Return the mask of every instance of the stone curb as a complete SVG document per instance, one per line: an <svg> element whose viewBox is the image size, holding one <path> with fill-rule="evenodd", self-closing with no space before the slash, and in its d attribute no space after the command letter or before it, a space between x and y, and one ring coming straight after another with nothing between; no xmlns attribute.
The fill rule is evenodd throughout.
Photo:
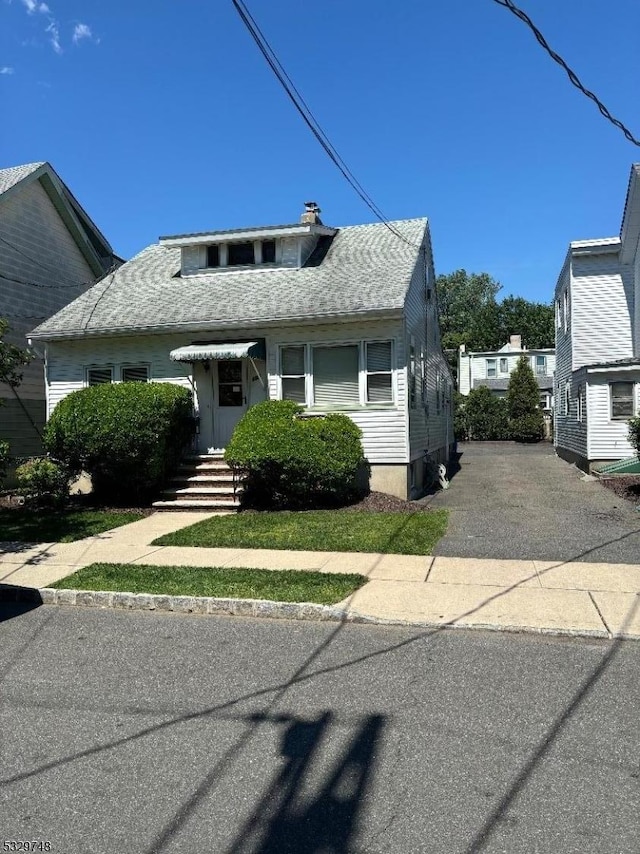
<svg viewBox="0 0 640 854"><path fill-rule="evenodd" d="M46 605L58 605L168 612L202 615L221 615L314 621L325 621L410 627L437 630L475 629L487 631L536 634L547 636L582 637L597 639L613 639L640 640L640 635L633 633L611 633L604 630L560 628L502 624L453 622L441 623L382 618L347 610L333 606L326 606L313 603L290 603L265 600L138 594L124 592L92 591L46 588L6 587L0 590L0 602L21 602Z"/></svg>

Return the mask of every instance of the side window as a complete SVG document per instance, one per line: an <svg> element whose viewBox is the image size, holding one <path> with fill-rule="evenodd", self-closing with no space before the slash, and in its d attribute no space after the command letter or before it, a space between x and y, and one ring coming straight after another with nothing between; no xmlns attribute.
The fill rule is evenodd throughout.
<svg viewBox="0 0 640 854"><path fill-rule="evenodd" d="M499 367L500 373L504 374L508 373L508 359L506 358L500 358L499 365Z"/></svg>
<svg viewBox="0 0 640 854"><path fill-rule="evenodd" d="M409 404L411 408L415 408L416 404L416 384L417 380L416 369L416 355L415 342L412 335L410 340L408 373L409 389Z"/></svg>
<svg viewBox="0 0 640 854"><path fill-rule="evenodd" d="M634 383L630 382L612 382L610 385L610 411L612 420L625 420L634 416Z"/></svg>
<svg viewBox="0 0 640 854"><path fill-rule="evenodd" d="M123 366L121 370L121 376L122 382L149 382L149 365L132 365L130 366Z"/></svg>
<svg viewBox="0 0 640 854"><path fill-rule="evenodd" d="M493 359L486 359L486 374L487 378L495 378L497 375L497 362L495 358Z"/></svg>
<svg viewBox="0 0 640 854"><path fill-rule="evenodd" d="M392 369L392 348L390 340L383 342L366 342L366 360L365 364L366 376L366 403L387 403L393 401Z"/></svg>
<svg viewBox="0 0 640 854"><path fill-rule="evenodd" d="M281 347L280 354L280 363L282 390L282 400L291 400L302 405L306 403L305 353L304 345L297 346Z"/></svg>
<svg viewBox="0 0 640 854"><path fill-rule="evenodd" d="M113 366L102 366L100 367L91 367L86 369L86 385L91 386L102 384L108 384L113 382Z"/></svg>

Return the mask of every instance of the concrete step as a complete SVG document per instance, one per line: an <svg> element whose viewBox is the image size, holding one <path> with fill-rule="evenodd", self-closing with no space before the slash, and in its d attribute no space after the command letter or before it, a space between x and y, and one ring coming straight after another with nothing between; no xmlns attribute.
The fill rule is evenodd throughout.
<svg viewBox="0 0 640 854"><path fill-rule="evenodd" d="M232 473L232 469L223 461L218 461L216 462L203 462L190 464L182 463L178 466L178 471L183 472L201 472Z"/></svg>
<svg viewBox="0 0 640 854"><path fill-rule="evenodd" d="M191 474L186 472L182 475L177 475L171 478L171 483L177 483L202 484L200 485L208 484L212 485L216 484L223 485L228 484L232 486L234 482L234 478L232 474L225 473Z"/></svg>
<svg viewBox="0 0 640 854"><path fill-rule="evenodd" d="M153 502L152 507L157 510L167 511L176 510L210 510L223 512L227 514L236 512L240 503L225 500L195 499L184 499L166 500L160 500Z"/></svg>
<svg viewBox="0 0 640 854"><path fill-rule="evenodd" d="M233 496L236 494L231 486L189 486L187 487L174 487L163 490L162 495L173 495L178 496L182 495L203 496L217 495L226 496Z"/></svg>

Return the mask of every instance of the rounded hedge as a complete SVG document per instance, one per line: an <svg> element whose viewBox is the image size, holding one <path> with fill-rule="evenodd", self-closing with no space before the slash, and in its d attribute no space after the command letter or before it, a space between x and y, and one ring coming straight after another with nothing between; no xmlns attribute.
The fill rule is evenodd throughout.
<svg viewBox="0 0 640 854"><path fill-rule="evenodd" d="M303 408L292 401L265 401L250 408L237 425L225 453L225 458L229 465L243 472L244 504L262 507L304 508L340 505L368 492L367 464L361 444L361 430L345 415L335 413L319 416L302 416Z"/></svg>
<svg viewBox="0 0 640 854"><path fill-rule="evenodd" d="M71 393L57 405L45 429L44 440L48 452L67 467L72 475L84 470L91 475L94 494L100 500L109 500L119 503L146 500L154 494L174 470L191 437L193 426L191 393L184 388L168 383L119 383L93 386Z"/></svg>
<svg viewBox="0 0 640 854"><path fill-rule="evenodd" d="M53 460L45 457L35 457L28 460L16 468L16 479L20 489L28 499L40 502L46 502L63 503L67 497L69 489L69 475L65 468Z"/></svg>

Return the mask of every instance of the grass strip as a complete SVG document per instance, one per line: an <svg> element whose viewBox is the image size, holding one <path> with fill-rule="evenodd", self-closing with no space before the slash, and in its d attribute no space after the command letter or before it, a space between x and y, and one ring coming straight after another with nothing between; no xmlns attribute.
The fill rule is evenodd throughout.
<svg viewBox="0 0 640 854"><path fill-rule="evenodd" d="M332 511L242 513L228 516L215 516L154 540L153 545L211 547L256 548L286 550L361 552L422 555L431 554L434 546L447 530L448 514L446 510L423 511L412 513L374 512L346 512L338 510Z"/></svg>
<svg viewBox="0 0 640 854"><path fill-rule="evenodd" d="M334 574L309 571L206 567L164 566L100 563L94 563L52 584L53 588L211 597L263 599L286 602L306 602L329 605L339 602L364 584L367 579L360 574Z"/></svg>
<svg viewBox="0 0 640 854"><path fill-rule="evenodd" d="M92 510L62 511L27 509L0 510L0 541L27 542L31 543L46 542L66 543L93 536L143 518L142 514L129 511L108 511Z"/></svg>

